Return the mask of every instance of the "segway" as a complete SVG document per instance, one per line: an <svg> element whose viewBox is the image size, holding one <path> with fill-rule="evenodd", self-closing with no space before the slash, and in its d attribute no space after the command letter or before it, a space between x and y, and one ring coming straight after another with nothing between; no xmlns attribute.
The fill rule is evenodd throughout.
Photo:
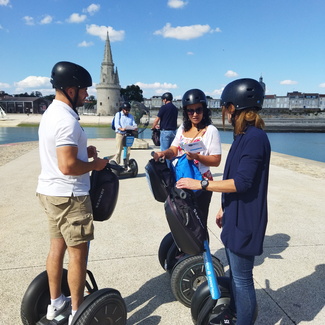
<svg viewBox="0 0 325 325"><path fill-rule="evenodd" d="M99 290L93 274L87 269L87 278L85 290L85 300L80 306L72 321L71 325L105 324L109 320L109 324L122 325L126 324L126 319L127 311L125 303L119 291L109 288ZM47 272L45 270L33 280L27 289L21 303L21 320L24 325L64 325L68 324L68 319L71 312L71 307L67 308L59 315L52 320L46 320L47 307L50 302L50 297ZM70 293L67 280L67 270L64 268L62 279L62 292L66 297L70 297Z"/></svg>
<svg viewBox="0 0 325 325"><path fill-rule="evenodd" d="M206 240L204 246L204 251L203 255L207 272L207 281L200 285L194 293L191 302L191 314L194 325L218 325L219 323L217 319L222 314L226 313L227 317L223 323L228 320L228 324L233 324L232 320L236 320L236 316L230 312L229 307L231 301L230 286L231 285L229 277L221 276L212 271L211 255L208 243ZM256 307L254 318L254 323L256 320L258 312Z"/></svg>
<svg viewBox="0 0 325 325"><path fill-rule="evenodd" d="M71 325L84 325L101 324L122 325L126 325L127 313L126 305L119 291L111 288L98 289L95 279L91 271L87 270L87 277L85 287L84 301L79 307L77 312L73 318ZM47 307L50 302L50 296L47 271L44 271L35 278L28 287L22 300L21 307L21 320L24 325L66 325L71 312L71 306L69 306L60 314L52 320L46 320ZM108 163L104 169L100 171L93 171L90 178L91 187L89 192L92 204L94 221L104 221L109 219L113 213L118 198L119 182L118 178L111 170L112 165ZM68 271L63 269L61 285L61 291L66 297L70 297L70 292L67 279Z"/></svg>
<svg viewBox="0 0 325 325"><path fill-rule="evenodd" d="M130 130L127 130L126 133L123 138L123 165L119 165L113 160L110 161L110 166L113 172L119 177L125 178L128 177L136 177L138 173L138 165L135 159L127 159L127 152L128 148L133 146L134 140L134 131Z"/></svg>

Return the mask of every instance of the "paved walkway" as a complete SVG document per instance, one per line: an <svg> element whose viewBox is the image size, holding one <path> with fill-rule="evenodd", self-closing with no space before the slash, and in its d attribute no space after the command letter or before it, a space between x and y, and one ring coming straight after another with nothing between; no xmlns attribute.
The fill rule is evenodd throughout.
<svg viewBox="0 0 325 325"><path fill-rule="evenodd" d="M315 176L304 174L304 166L308 166L312 162L287 156L274 154L272 158L269 192L269 223L266 236L264 254L257 258L254 276L259 308L258 325L325 324L324 296L325 288L325 205L324 200L325 164L319 163L314 165ZM111 287L118 289L125 299L128 310L128 325L138 324L145 325L192 325L190 310L175 300L170 288L170 276L160 267L157 257L158 247L164 235L169 232L164 213L163 204L154 200L148 187L144 171L144 166L150 158L152 147L147 150L133 150L131 155L139 164L139 175L135 178L124 179L120 181L120 191L117 206L111 219L102 223L96 223L96 237L90 247L89 268L94 274L100 288ZM47 224L45 216L35 196L39 164L38 150L34 149L0 167L1 196L0 201L1 238L0 295L0 324L11 325L20 324L20 303L26 288L35 276L44 270L48 246ZM215 214L219 208L220 194L214 193L210 211L209 223L211 243L211 251L220 258L227 271L227 265L222 244L219 239L220 231L214 223ZM98 139L88 141L97 147L101 155L105 156L114 153L114 139ZM212 169L215 179L220 179L229 146L223 144L223 159L222 166Z"/></svg>

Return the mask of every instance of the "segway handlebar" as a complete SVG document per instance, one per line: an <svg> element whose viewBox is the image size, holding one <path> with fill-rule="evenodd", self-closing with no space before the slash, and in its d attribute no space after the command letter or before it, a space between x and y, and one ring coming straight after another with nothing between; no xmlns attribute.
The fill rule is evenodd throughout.
<svg viewBox="0 0 325 325"><path fill-rule="evenodd" d="M165 161L165 159L161 157L157 160L161 163L164 163ZM153 150L151 153L152 158L153 157L154 157L155 152Z"/></svg>

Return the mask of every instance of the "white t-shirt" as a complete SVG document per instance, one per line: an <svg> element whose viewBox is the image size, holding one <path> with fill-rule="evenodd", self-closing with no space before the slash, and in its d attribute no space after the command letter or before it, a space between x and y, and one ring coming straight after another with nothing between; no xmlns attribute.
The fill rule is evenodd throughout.
<svg viewBox="0 0 325 325"><path fill-rule="evenodd" d="M57 100L53 100L52 104L47 108L42 117L39 128L39 149L41 165L41 172L38 179L37 193L52 196L80 196L89 194L90 182L89 173L78 176L73 176L65 175L59 170L57 157L56 148L62 146L73 146L78 147L78 151L77 158L83 161L88 161L87 144L87 138L85 133L78 121L79 117L71 107L62 102Z"/></svg>
<svg viewBox="0 0 325 325"><path fill-rule="evenodd" d="M220 136L217 128L212 125L209 125L206 130L193 140L193 138L188 138L183 135L184 130L183 123L178 129L175 137L171 145L178 148L178 156L182 156L185 152L182 148L183 144L187 144L191 142L199 141L201 140L204 144L207 149L199 153L202 155L221 155L221 145ZM209 167L199 162L198 163L198 168L202 175L206 173L209 169Z"/></svg>

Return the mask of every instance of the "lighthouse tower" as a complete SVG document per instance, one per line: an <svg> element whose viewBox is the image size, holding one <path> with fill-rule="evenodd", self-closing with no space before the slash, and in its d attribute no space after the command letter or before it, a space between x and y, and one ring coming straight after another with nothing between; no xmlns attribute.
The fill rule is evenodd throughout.
<svg viewBox="0 0 325 325"><path fill-rule="evenodd" d="M103 115L105 116L109 115L113 115L117 112L119 108L120 98L120 91L121 87L119 83L119 78L117 69L118 68L114 69L114 65L112 57L110 42L108 32L105 44L104 58L101 67L100 82L96 85L97 95L97 114Z"/></svg>

